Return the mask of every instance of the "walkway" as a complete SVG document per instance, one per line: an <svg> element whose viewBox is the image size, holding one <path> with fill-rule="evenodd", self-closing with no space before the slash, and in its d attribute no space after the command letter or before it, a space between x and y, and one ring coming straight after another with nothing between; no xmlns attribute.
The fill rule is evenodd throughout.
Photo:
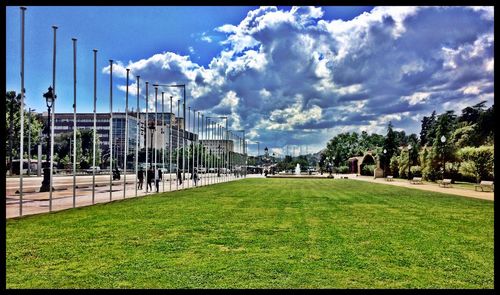
<svg viewBox="0 0 500 295"><path fill-rule="evenodd" d="M44 213L48 213L51 205L51 212L73 208L73 176L54 176L53 181L52 203L50 206L49 192L38 192L42 181L42 177L23 177L23 185L22 216ZM134 174L127 174L125 196L123 186L123 175L121 175L121 180L113 181L110 194L109 175L97 175L95 180L96 186L94 190L94 201L92 195L92 176L77 176L76 179L75 207L82 207L100 203L105 203L113 201L127 199L135 197L135 187L136 179ZM186 172L186 179L183 184L178 186L174 175L165 174L163 180L159 186L159 193L199 187L209 185L225 182L244 179L241 177L235 177L234 175L217 177L215 173L203 174L195 187ZM6 178L6 218L20 217L20 196L16 192L19 188L19 178ZM137 190L137 197L156 194L155 185L152 185L154 192L146 192L146 183L144 182L143 190Z"/></svg>
<svg viewBox="0 0 500 295"><path fill-rule="evenodd" d="M435 183L428 183L424 182L424 184L411 184L406 180L401 180L397 179L394 181L386 181L385 178L378 178L374 179L373 176L357 176L357 178L354 174L347 176L352 179L371 182L383 184L393 185L397 186L423 190L443 193L456 195L487 200L494 201L494 192L487 192L477 191L461 188L453 187L448 187L444 188ZM335 177L337 178L337 174Z"/></svg>

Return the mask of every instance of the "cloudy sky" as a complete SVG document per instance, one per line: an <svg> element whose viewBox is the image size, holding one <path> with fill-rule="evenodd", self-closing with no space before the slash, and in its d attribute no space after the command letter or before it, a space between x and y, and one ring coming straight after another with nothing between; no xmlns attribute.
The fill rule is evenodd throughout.
<svg viewBox="0 0 500 295"><path fill-rule="evenodd" d="M230 129L245 129L249 139L249 154L255 154L258 140L262 151L264 145L277 152L294 145L313 153L321 149L331 137L341 132L352 131L384 134L389 120L397 129L412 133L419 133L422 117L435 111L456 110L486 100L489 107L493 102L494 28L493 7L231 7L28 7L26 14L26 105L41 111L46 109L42 95L51 83L52 71L52 25L58 25L57 112L72 112L73 92L72 36L78 38L78 112L92 112L93 83L93 48L98 49L98 112L109 112L109 58L117 61L113 67L113 84L114 110L125 110L126 68L131 69L130 94L131 104L136 105L135 75L141 75L141 81L166 84L186 83L188 106L211 116L230 116ZM8 7L6 24L7 90L18 90L20 86L20 7ZM181 97L173 88L164 88L165 96ZM140 83L141 93L145 94L144 84ZM146 108L144 98L140 108Z"/></svg>

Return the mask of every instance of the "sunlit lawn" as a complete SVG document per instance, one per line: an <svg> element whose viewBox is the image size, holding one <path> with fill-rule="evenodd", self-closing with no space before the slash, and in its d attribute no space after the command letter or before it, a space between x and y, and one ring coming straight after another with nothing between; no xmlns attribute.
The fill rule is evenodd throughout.
<svg viewBox="0 0 500 295"><path fill-rule="evenodd" d="M248 179L212 186L127 200L6 221L6 288L493 288L494 215L493 202L353 180L311 179Z"/></svg>

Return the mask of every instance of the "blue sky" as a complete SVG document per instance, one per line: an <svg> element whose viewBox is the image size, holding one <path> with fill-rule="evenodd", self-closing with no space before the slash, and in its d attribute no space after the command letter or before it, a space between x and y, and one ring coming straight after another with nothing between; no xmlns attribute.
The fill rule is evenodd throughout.
<svg viewBox="0 0 500 295"><path fill-rule="evenodd" d="M187 83L189 105L208 114L231 116L230 128L248 130L250 154L256 151L256 141L279 153L287 145L308 145L308 151L319 151L331 137L340 132L364 130L384 134L389 120L398 129L419 133L421 118L433 111L456 110L486 99L490 106L493 102L493 7L290 7L286 6L272 7L62 7L28 7L26 14L26 46L25 73L26 105L39 111L47 110L42 96L52 81L52 25L57 25L57 112L72 112L73 91L72 37L78 38L78 111L91 113L93 92L93 48L98 49L98 112L109 112L109 58L117 62L113 69L114 91L114 110L125 110L125 67L131 68L130 99L135 107L135 74L153 83ZM7 7L6 32L6 89L19 91L20 37L20 7ZM169 95L179 95L170 89L159 89ZM140 92L145 93L143 83Z"/></svg>

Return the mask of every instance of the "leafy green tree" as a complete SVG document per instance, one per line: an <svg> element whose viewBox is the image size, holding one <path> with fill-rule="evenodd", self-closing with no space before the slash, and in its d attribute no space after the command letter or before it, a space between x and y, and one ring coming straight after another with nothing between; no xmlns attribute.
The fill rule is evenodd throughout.
<svg viewBox="0 0 500 295"><path fill-rule="evenodd" d="M393 155L390 159L390 166L389 164L390 169L390 173L395 177L399 177L399 172L400 158L397 154L393 154Z"/></svg>
<svg viewBox="0 0 500 295"><path fill-rule="evenodd" d="M7 136L5 136L5 146L8 163L10 163L15 159L19 159L20 145L21 122L20 117L21 95L16 93L15 91L7 91L6 96L5 108ZM40 142L41 139L39 135L43 127L41 115L37 115L32 113L30 117L25 107L24 112L24 158L28 159L29 149L31 149L31 158L37 158L37 146ZM29 137L31 134L31 147L28 147L29 143Z"/></svg>
<svg viewBox="0 0 500 295"><path fill-rule="evenodd" d="M471 167L476 178L476 182L479 183L480 180L492 179L493 175L494 151L494 146L481 146L479 147L464 147L458 151L458 156L463 160L468 161L473 165Z"/></svg>

